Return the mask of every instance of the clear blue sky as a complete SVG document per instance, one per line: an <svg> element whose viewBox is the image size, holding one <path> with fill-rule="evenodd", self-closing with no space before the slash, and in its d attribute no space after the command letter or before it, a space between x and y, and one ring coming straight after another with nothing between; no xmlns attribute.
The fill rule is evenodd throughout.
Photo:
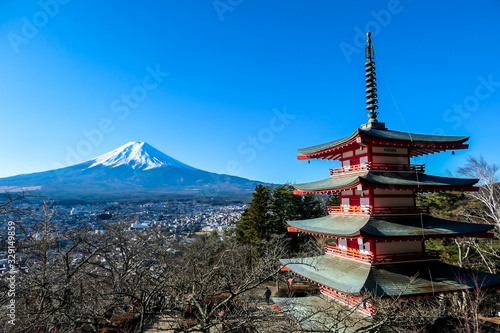
<svg viewBox="0 0 500 333"><path fill-rule="evenodd" d="M413 162L427 164L428 173L447 175L463 164L467 155L483 155L489 162L500 164L498 149L500 138L500 1L295 1L231 0L189 1L185 0L111 1L52 0L22 1L0 1L0 177L46 170L88 160L132 141L145 141L169 155L194 167L273 183L313 181L328 177L328 168L338 166L335 162L296 160L296 149L326 142L348 135L366 121L364 82L364 33L370 28L375 49L379 94L379 118L389 129L419 133L436 133L471 136L470 150L431 155Z"/></svg>

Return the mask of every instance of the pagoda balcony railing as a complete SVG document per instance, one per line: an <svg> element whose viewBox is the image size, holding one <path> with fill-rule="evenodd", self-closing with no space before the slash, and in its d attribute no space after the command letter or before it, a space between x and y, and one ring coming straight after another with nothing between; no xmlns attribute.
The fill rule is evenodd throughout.
<svg viewBox="0 0 500 333"><path fill-rule="evenodd" d="M362 163L364 164L360 164L348 166L339 167L341 168L330 169L330 176L334 177L339 175L343 175L353 173L357 173L364 172L369 170L370 163Z"/></svg>
<svg viewBox="0 0 500 333"><path fill-rule="evenodd" d="M363 301L363 296L353 296L325 286L321 285L320 292L324 295L359 312L367 316L371 316L376 310L375 306L369 300Z"/></svg>
<svg viewBox="0 0 500 333"><path fill-rule="evenodd" d="M370 163L365 163L337 168L335 169L330 169L330 176L333 177L343 175L365 172L369 170L380 171L387 171L414 172L421 173L425 172L425 165L409 164L394 164L376 163L368 162Z"/></svg>
<svg viewBox="0 0 500 333"><path fill-rule="evenodd" d="M329 213L332 215L337 215L337 214L341 215L345 214L360 215L358 214L366 215L371 213L371 208L368 206L328 206Z"/></svg>
<svg viewBox="0 0 500 333"><path fill-rule="evenodd" d="M374 256L370 254L361 253L359 250L355 249L341 249L336 246L332 245L325 245L326 254L343 257L360 261L368 262L372 261Z"/></svg>
<svg viewBox="0 0 500 333"><path fill-rule="evenodd" d="M377 263L397 262L402 261L429 260L435 260L439 259L439 251L429 250L422 252L396 253L394 254L377 254L377 255L361 253L358 249L349 248L347 249L341 249L336 246L332 245L326 245L325 248L326 254L364 262Z"/></svg>
<svg viewBox="0 0 500 333"><path fill-rule="evenodd" d="M332 215L380 215L403 214L429 214L429 207L425 206L413 207L415 206L404 206L382 207L360 206L328 206L329 213Z"/></svg>

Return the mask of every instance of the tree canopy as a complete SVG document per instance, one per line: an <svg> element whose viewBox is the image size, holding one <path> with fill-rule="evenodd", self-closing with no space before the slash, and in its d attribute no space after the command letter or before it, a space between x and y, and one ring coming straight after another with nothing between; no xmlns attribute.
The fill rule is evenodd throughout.
<svg viewBox="0 0 500 333"><path fill-rule="evenodd" d="M252 196L252 200L244 212L237 226L236 231L237 240L241 243L246 244L258 244L264 240L268 240L273 235L285 234L287 230L287 221L313 218L322 216L326 214L326 207L321 198L313 195L298 196L293 194L294 187L289 184L276 186L268 185L269 186L258 185L255 190ZM291 235L291 237L300 237L297 235Z"/></svg>

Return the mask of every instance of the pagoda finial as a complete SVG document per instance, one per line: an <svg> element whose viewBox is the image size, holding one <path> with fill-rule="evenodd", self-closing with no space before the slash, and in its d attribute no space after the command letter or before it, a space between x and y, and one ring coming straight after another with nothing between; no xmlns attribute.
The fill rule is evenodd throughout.
<svg viewBox="0 0 500 333"><path fill-rule="evenodd" d="M367 32L367 42L366 53L366 57L368 60L372 60L373 57L374 59L373 51L373 47L371 44L371 33L369 32Z"/></svg>
<svg viewBox="0 0 500 333"><path fill-rule="evenodd" d="M378 106L377 93L375 71L375 62L372 60L375 58L374 53L374 49L371 43L371 33L367 31L367 45L365 51L365 55L367 60L368 60L365 64L365 69L366 73L365 75L367 104L366 108L369 112L367 114L369 119L368 123L362 126L362 129L370 129L372 128L385 129L385 123L378 123L377 119L378 112L376 112Z"/></svg>

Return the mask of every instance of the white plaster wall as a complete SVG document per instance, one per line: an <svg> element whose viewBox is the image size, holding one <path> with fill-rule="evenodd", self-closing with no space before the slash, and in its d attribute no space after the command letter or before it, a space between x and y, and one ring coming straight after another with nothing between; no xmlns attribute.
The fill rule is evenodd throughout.
<svg viewBox="0 0 500 333"><path fill-rule="evenodd" d="M357 188L354 192L354 195L358 195L360 196L364 193L365 196L369 195L369 191L367 190L357 190Z"/></svg>
<svg viewBox="0 0 500 333"><path fill-rule="evenodd" d="M347 239L343 238L339 238L338 241L338 248L342 250L347 250Z"/></svg>
<svg viewBox="0 0 500 333"><path fill-rule="evenodd" d="M343 158L352 157L354 155L353 151L346 151L348 152L344 152L342 155Z"/></svg>
<svg viewBox="0 0 500 333"><path fill-rule="evenodd" d="M362 149L364 150L357 149L355 150L355 154L356 156L359 155L367 154L368 149L366 148Z"/></svg>

